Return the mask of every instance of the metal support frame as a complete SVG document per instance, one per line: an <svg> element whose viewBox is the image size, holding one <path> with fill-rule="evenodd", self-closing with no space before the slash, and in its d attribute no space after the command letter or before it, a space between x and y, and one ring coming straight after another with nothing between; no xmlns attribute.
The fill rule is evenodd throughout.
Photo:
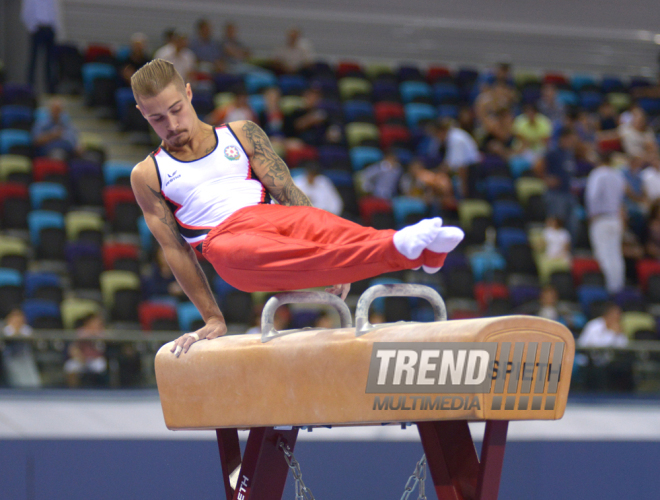
<svg viewBox="0 0 660 500"><path fill-rule="evenodd" d="M487 421L480 461L466 421L417 422L418 429L437 496L439 500L497 500L498 496L508 427L508 421ZM293 451L299 429L281 430L270 427L251 428L242 462L237 429L216 429L226 500L281 500L289 469L282 453L278 446L283 440Z"/></svg>

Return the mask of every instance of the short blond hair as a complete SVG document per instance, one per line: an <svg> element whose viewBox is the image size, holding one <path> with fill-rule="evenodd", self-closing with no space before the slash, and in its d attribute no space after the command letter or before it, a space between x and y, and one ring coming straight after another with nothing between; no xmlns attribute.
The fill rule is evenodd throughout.
<svg viewBox="0 0 660 500"><path fill-rule="evenodd" d="M147 97L154 97L164 90L168 85L173 84L185 92L185 84L183 79L171 62L161 59L154 59L143 66L134 73L131 78L131 87L136 100L138 96Z"/></svg>

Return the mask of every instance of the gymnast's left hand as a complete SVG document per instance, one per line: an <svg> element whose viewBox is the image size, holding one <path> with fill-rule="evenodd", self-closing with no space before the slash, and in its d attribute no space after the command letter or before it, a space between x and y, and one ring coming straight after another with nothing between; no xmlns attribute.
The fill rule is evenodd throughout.
<svg viewBox="0 0 660 500"><path fill-rule="evenodd" d="M350 290L350 284L345 284L335 285L331 287L326 288L325 291L332 294L340 296L342 300L345 300Z"/></svg>
<svg viewBox="0 0 660 500"><path fill-rule="evenodd" d="M225 335L227 331L227 327L224 318L218 318L214 317L207 321L205 326L195 332L185 334L174 341L171 351L177 357L179 357L181 353L187 353L191 345L199 340L206 339L213 339Z"/></svg>

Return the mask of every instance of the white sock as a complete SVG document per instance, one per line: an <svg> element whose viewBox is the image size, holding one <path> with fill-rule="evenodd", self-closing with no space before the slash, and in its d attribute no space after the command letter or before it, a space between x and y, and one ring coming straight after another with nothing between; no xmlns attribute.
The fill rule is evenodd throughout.
<svg viewBox="0 0 660 500"><path fill-rule="evenodd" d="M464 233L459 227L443 227L439 232L434 240L427 248L430 251L438 253L447 253L453 250L464 238ZM440 267L434 267L423 265L423 270L429 274L433 274L439 271Z"/></svg>
<svg viewBox="0 0 660 500"><path fill-rule="evenodd" d="M417 259L421 254L425 248L435 241L439 233L442 229L442 218L435 218L433 219L425 219L416 224L404 228L394 234L393 238L393 242L397 250L408 259L413 260Z"/></svg>

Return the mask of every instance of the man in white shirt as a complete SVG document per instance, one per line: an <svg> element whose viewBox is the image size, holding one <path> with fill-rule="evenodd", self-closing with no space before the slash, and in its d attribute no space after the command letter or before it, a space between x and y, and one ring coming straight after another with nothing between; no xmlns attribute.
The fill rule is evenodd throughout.
<svg viewBox="0 0 660 500"><path fill-rule="evenodd" d="M28 75L28 82L34 86L35 80L36 63L40 49L45 52L44 57L45 74L48 93L54 93L56 83L54 66L56 62L54 50L55 36L60 29L60 13L58 0L23 0L21 7L21 18L25 26L30 33L31 43L31 48Z"/></svg>
<svg viewBox="0 0 660 500"><path fill-rule="evenodd" d="M154 59L163 59L172 63L176 69L185 81L190 81L191 75L195 69L196 61L196 56L188 47L188 40L186 35L179 33L175 33L172 38L171 42L158 49L154 55Z"/></svg>
<svg viewBox="0 0 660 500"><path fill-rule="evenodd" d="M314 51L310 41L302 37L299 28L291 28L287 33L287 38L286 45L278 49L274 55L274 59L280 70L286 73L296 73L312 63L314 59Z"/></svg>
<svg viewBox="0 0 660 500"><path fill-rule="evenodd" d="M305 166L306 171L305 175L297 176L293 179L295 184L310 200L314 207L322 209L335 215L341 215L343 208L343 201L337 190L331 180L327 177L320 174L320 168L318 162L308 162Z"/></svg>
<svg viewBox="0 0 660 500"><path fill-rule="evenodd" d="M447 167L452 173L456 173L459 177L461 181L461 187L463 196L468 197L470 193L470 187L473 183L471 177L474 177L474 172L470 173L471 167L480 162L481 156L476 142L468 132L455 126L453 120L445 118L434 124L433 127L436 137L441 143L445 145L445 155L443 161L443 165Z"/></svg>
<svg viewBox="0 0 660 500"><path fill-rule="evenodd" d="M621 324L621 309L615 303L606 303L603 315L592 320L587 323L577 341L578 347L625 347L628 343L628 338L622 333Z"/></svg>
<svg viewBox="0 0 660 500"><path fill-rule="evenodd" d="M589 221L589 236L594 255L605 277L606 287L609 293L614 294L622 290L625 284L625 264L622 252L623 230L623 224L622 215L626 184L623 174L612 166L612 152L602 153L602 164L591 171L588 177L585 192L585 203Z"/></svg>

